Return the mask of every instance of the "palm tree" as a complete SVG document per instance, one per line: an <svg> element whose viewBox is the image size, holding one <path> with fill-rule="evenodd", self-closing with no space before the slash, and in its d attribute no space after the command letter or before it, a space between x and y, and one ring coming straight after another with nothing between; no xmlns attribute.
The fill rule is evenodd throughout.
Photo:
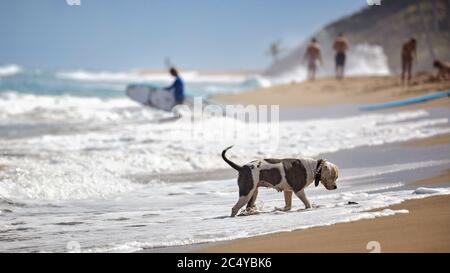
<svg viewBox="0 0 450 273"><path fill-rule="evenodd" d="M281 41L274 41L270 46L269 51L268 49L268 54L271 55L272 58L274 63L278 61L280 53L282 52L281 45Z"/></svg>

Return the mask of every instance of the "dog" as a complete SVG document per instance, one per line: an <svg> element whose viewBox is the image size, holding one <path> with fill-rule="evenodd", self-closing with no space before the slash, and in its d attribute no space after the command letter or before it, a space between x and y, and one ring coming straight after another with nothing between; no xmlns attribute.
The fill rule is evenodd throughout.
<svg viewBox="0 0 450 273"><path fill-rule="evenodd" d="M442 79L443 80L450 80L450 63L448 62L444 62L437 60L435 60L433 64L433 65L438 71L436 78L438 81Z"/></svg>
<svg viewBox="0 0 450 273"><path fill-rule="evenodd" d="M254 208L258 192L258 187L266 187L273 188L280 192L284 191L285 207L281 210L288 211L291 209L292 199L292 192L304 203L306 210L312 207L305 194L304 189L314 182L316 188L321 182L327 190L333 190L337 189L336 181L339 175L339 170L337 166L323 159L317 160L306 158L297 159L293 158L281 159L263 159L251 161L250 163L240 166L230 160L226 157L226 152L234 146L231 146L222 151L222 157L224 161L239 173L237 181L239 189L239 200L232 209L231 213L231 217L235 217L241 208L246 204L248 210Z"/></svg>

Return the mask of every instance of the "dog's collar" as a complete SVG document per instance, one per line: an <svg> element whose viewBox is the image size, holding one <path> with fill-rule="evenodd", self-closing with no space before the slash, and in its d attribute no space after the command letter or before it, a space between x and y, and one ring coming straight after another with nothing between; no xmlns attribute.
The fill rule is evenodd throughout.
<svg viewBox="0 0 450 273"><path fill-rule="evenodd" d="M314 174L315 186L316 187L318 186L321 179L322 169L323 165L326 161L322 159L319 159L317 162L317 163Z"/></svg>

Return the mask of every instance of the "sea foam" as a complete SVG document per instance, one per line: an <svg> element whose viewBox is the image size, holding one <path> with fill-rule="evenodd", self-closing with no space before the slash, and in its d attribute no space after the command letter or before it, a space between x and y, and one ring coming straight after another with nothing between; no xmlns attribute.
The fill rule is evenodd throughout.
<svg viewBox="0 0 450 273"><path fill-rule="evenodd" d="M448 118L433 117L425 110L417 110L381 113L371 113L355 116L295 121L281 121L265 134L255 129L253 124L226 117L207 117L194 120L201 136L193 132L191 121L158 122L159 118L164 118L167 114L142 107L125 99L110 99L39 96L8 93L0 96L0 120L0 125L11 130L17 126L26 128L27 134L14 137L0 136L0 145L5 155L1 163L20 171L9 173L8 183L0 183L0 194L6 198L46 200L60 200L101 198L135 189L127 177L139 174L155 174L168 172L198 171L229 168L221 159L220 153L225 147L236 144L230 154L231 158L241 164L260 157L311 157L325 153L365 146L373 146L433 136L450 132ZM41 129L55 124L59 125L48 130ZM104 187L100 181L107 181L108 185ZM21 153L24 157L13 156Z"/></svg>
<svg viewBox="0 0 450 273"><path fill-rule="evenodd" d="M0 66L0 77L12 76L17 74L21 72L23 70L20 66L16 65L6 65L4 66Z"/></svg>

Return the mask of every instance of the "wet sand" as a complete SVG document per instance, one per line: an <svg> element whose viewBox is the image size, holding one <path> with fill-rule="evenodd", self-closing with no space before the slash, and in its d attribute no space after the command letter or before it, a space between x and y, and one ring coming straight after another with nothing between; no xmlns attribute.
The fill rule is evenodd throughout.
<svg viewBox="0 0 450 273"><path fill-rule="evenodd" d="M405 209L409 210L409 214L404 214L354 222L282 233L272 235L247 238L207 247L199 252L242 252L246 253L265 252L280 252L284 253L299 252L317 252L321 253L328 252L352 252L365 253L370 252L367 248L368 243L374 241L379 242L381 252L450 252L450 196L440 196L417 200L410 200L398 205L388 207L394 210Z"/></svg>
<svg viewBox="0 0 450 273"><path fill-rule="evenodd" d="M419 186L427 186L425 187L432 186L446 183L450 183L450 169L446 169L448 170L443 171L438 175L430 178L428 179L424 179L416 181L415 184ZM450 226L449 228L449 233L450 231ZM449 205L450 207L450 202Z"/></svg>
<svg viewBox="0 0 450 273"><path fill-rule="evenodd" d="M445 135L441 135L430 138L415 140L404 143L404 145L410 146L413 147L423 147L435 145L447 144L450 143L450 134L443 134Z"/></svg>

